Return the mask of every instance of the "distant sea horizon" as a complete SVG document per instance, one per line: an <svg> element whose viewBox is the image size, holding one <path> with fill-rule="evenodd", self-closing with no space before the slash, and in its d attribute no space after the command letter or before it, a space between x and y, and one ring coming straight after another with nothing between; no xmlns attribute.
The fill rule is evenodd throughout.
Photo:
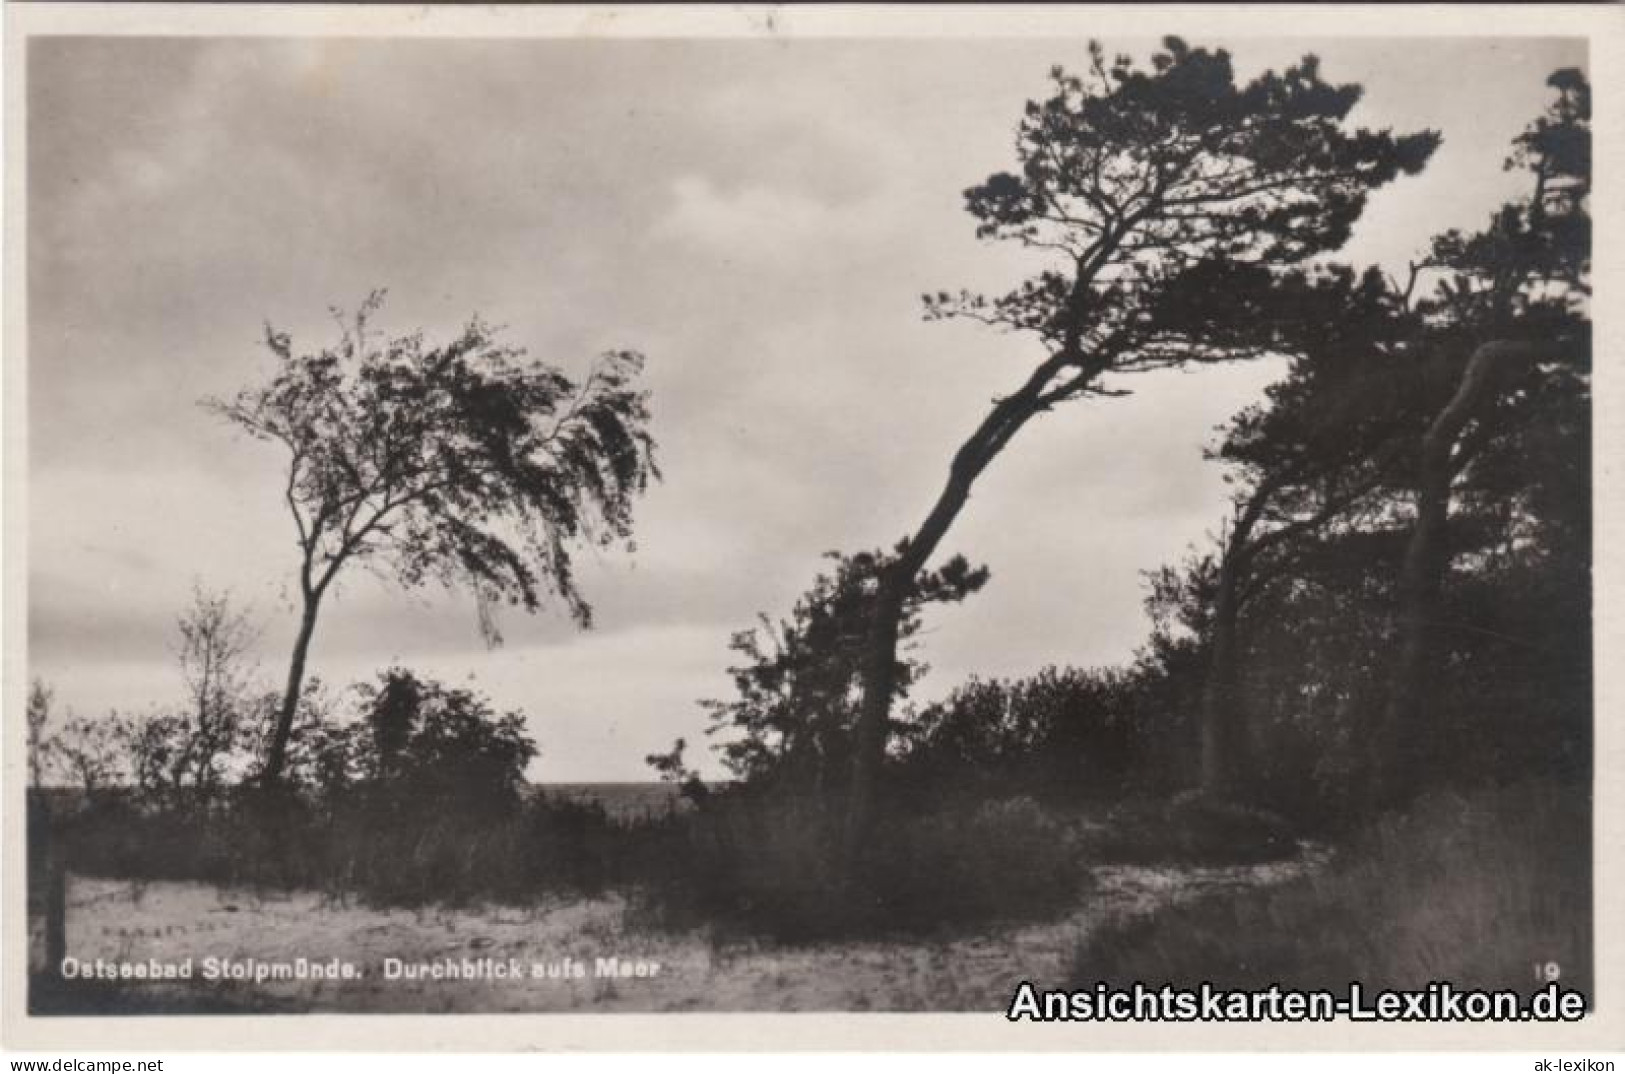
<svg viewBox="0 0 1625 1074"><path fill-rule="evenodd" d="M598 802L611 816L622 817L664 812L674 807L682 808L687 805L674 782L655 780L610 780L588 781L527 781L526 788L528 794L575 802ZM28 788L31 792L42 793L46 800L65 804L82 799L83 789L62 785L50 785L42 788ZM136 787L121 785L104 789L117 793L133 793ZM730 780L708 781L709 786L726 785Z"/></svg>
<svg viewBox="0 0 1625 1074"><path fill-rule="evenodd" d="M529 784L532 792L547 797L577 802L598 802L611 816L622 817L665 812L670 809L687 807L687 801L680 797L678 784L669 781L648 780L644 781L534 781Z"/></svg>

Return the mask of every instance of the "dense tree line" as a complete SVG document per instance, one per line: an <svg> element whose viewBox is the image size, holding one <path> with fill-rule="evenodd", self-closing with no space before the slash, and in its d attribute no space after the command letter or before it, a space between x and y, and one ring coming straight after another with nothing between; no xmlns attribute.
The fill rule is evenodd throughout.
<svg viewBox="0 0 1625 1074"><path fill-rule="evenodd" d="M1051 250L1071 267L1033 280L1003 299L928 297L931 316L966 315L1040 336L1051 356L1020 391L1003 399L955 459L948 487L925 527L900 545L856 596L821 580L795 610L802 629L770 653L755 632L736 637L738 698L709 705L737 736L722 748L744 778L809 762L802 744L822 722L819 757L852 756L851 815L861 828L877 794L925 782L1080 796L1198 787L1210 797L1266 804L1302 817L1353 816L1435 786L1536 772L1582 778L1590 759L1589 87L1576 69L1552 74L1553 104L1515 142L1505 165L1528 183L1480 229L1425 238L1403 278L1321 257L1342 243L1369 189L1424 165L1438 137L1347 132L1339 125L1359 90L1322 83L1316 62L1237 88L1225 57L1171 41L1146 72L1095 54L1089 80L1058 75L1055 97L1029 105L1018 136L1024 172L996 177L966 194L981 234ZM897 655L941 581L922 570L976 477L1027 420L1070 398L1121 392L1111 374L1264 355L1285 356L1286 375L1224 427L1208 452L1234 492L1213 544L1149 575L1153 635L1125 669L1048 669L1027 680L974 680L923 709L906 702L916 664ZM760 689L773 676L840 683L836 704L817 691ZM820 618L869 622L861 654L849 626L822 639L809 625Z"/></svg>
<svg viewBox="0 0 1625 1074"><path fill-rule="evenodd" d="M971 486L1030 420L1070 400L1114 394L1126 374L1258 356L1280 345L1277 290L1306 259L1341 246L1373 190L1424 166L1439 141L1434 131L1400 135L1352 128L1345 122L1362 90L1324 81L1316 57L1238 85L1228 52L1194 48L1171 36L1145 69L1091 44L1089 70L1081 76L1054 70L1054 93L1043 102L1029 102L1017 131L1018 172L1000 172L965 193L981 237L1009 241L1050 255L1054 264L1001 297L939 295L926 301L932 316L968 316L1035 336L1044 356L1013 393L1001 398L955 455L938 501L879 584L864 672L864 700L852 779L849 840L855 847L867 837L894 692L892 676L900 610L912 583L969 499Z"/></svg>

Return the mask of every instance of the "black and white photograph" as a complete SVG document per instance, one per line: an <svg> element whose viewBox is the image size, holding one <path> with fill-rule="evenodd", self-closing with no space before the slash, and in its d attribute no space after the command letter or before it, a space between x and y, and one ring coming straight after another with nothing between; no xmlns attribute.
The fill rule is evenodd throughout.
<svg viewBox="0 0 1625 1074"><path fill-rule="evenodd" d="M21 878L7 887L23 1021L257 1015L295 1035L307 1015L983 1014L992 1047L1020 1047L1056 1021L1294 1022L1290 997L1351 996L1337 1016L1549 1031L1617 1008L1601 928L1595 547L1608 468L1594 446L1594 175L1619 194L1592 139L1598 43L1578 16L1542 32L1462 12L1460 32L1249 21L1167 11L1096 20L1074 7L954 33L955 12L834 33L815 10L746 7L638 32L650 12L587 8L537 34L492 11L461 33L266 20L248 33L235 22L43 20L9 45L6 416L7 804Z"/></svg>

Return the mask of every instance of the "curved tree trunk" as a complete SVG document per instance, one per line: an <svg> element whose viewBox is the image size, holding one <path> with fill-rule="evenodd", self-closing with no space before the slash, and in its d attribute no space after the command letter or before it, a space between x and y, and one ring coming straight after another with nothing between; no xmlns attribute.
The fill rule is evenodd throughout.
<svg viewBox="0 0 1625 1074"><path fill-rule="evenodd" d="M856 861L872 824L880 771L885 759L892 702L897 686L897 653L904 606L919 574L970 497L973 483L1027 421L1048 407L1043 393L1057 373L1077 363L1065 350L1053 356L1034 371L1019 391L998 401L990 413L955 454L946 483L922 526L905 543L899 556L881 572L864 653L863 696L855 732L853 772L847 807L845 848L848 865Z"/></svg>
<svg viewBox="0 0 1625 1074"><path fill-rule="evenodd" d="M299 629L292 653L288 678L261 777L262 782L268 786L280 783L285 766L287 749L303 685L307 658L316 623L321 594L317 592L307 592Z"/></svg>
<svg viewBox="0 0 1625 1074"><path fill-rule="evenodd" d="M1507 360L1531 356L1535 349L1529 344L1495 341L1476 348L1451 399L1426 430L1421 443L1417 482L1416 520L1406 548L1398 586L1398 647L1386 704L1371 744L1373 771L1371 789L1376 805L1402 799L1416 783L1419 765L1418 732L1427 697L1428 670L1434 654L1434 622L1444 578L1452 557L1448 540L1451 486L1463 460L1453 456L1459 438L1487 391L1499 367Z"/></svg>
<svg viewBox="0 0 1625 1074"><path fill-rule="evenodd" d="M1234 796L1250 768L1254 746L1249 716L1242 704L1240 615L1245 602L1282 566L1261 561L1262 553L1323 527L1375 487L1390 450L1382 449L1360 456L1374 466L1371 475L1337 491L1328 490L1315 513L1288 521L1277 521L1274 528L1258 534L1258 527L1278 493L1306 477L1302 471L1291 468L1264 477L1240 507L1220 559L1213 605L1213 622L1201 706L1201 789L1211 796Z"/></svg>
<svg viewBox="0 0 1625 1074"><path fill-rule="evenodd" d="M1240 706L1239 687L1238 623L1246 575L1254 556L1253 533L1271 500L1288 479L1284 476L1271 476L1260 483L1239 512L1220 558L1213 612L1213 627L1201 711L1201 788L1207 793L1224 796L1235 790L1250 761L1251 739L1246 717ZM1276 533L1277 539L1296 527L1286 527Z"/></svg>
<svg viewBox="0 0 1625 1074"><path fill-rule="evenodd" d="M885 567L880 576L869 633L866 640L863 670L863 696L855 732L853 772L846 817L846 848L848 862L855 860L871 826L880 768L884 762L890 723L890 705L897 686L897 652L905 598L921 569L969 497L971 479L950 480L925 526L912 538L902 556Z"/></svg>
<svg viewBox="0 0 1625 1074"><path fill-rule="evenodd" d="M847 807L843 862L850 875L872 826L880 772L884 764L897 670L897 651L904 607L918 575L969 498L973 483L1027 421L1061 400L1077 395L1106 371L1106 363L1085 354L1084 333L1093 280L1139 219L1120 220L1113 233L1100 236L1088 253L1078 259L1067 302L1067 324L1061 346L1030 373L1018 391L999 400L953 457L947 482L923 524L905 544L898 559L880 574L873 617L865 647L862 699L855 734L852 782ZM1053 382L1068 370L1071 378L1059 388Z"/></svg>
<svg viewBox="0 0 1625 1074"><path fill-rule="evenodd" d="M1245 536L1239 528L1221 561L1215 598L1213 629L1210 644L1208 671L1204 685L1201 714L1201 788L1211 795L1228 796L1236 789L1250 759L1250 737L1245 714L1240 707L1237 644L1239 548L1244 547Z"/></svg>

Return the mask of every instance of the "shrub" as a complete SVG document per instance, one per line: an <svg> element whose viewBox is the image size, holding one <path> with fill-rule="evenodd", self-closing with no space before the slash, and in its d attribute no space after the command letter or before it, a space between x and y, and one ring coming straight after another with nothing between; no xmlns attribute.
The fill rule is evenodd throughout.
<svg viewBox="0 0 1625 1074"><path fill-rule="evenodd" d="M684 852L676 872L642 888L643 902L657 920L672 926L725 921L741 932L797 942L891 933L928 933L940 928L1043 915L1073 901L1086 873L1071 831L1030 799L944 807L911 815L894 804L882 813L865 856L849 880L841 855L844 811L834 799L743 794L720 794L700 809L676 819Z"/></svg>
<svg viewBox="0 0 1625 1074"><path fill-rule="evenodd" d="M187 880L265 888L307 888L382 905L456 904L488 899L522 901L550 893L593 893L629 872L633 845L649 841L636 824L615 821L594 803L557 802L536 796L498 819L454 809L417 811L410 824L397 819L394 796L351 793L319 809L302 796L247 788L209 809L191 803L143 809L134 800L106 801L52 819L50 837L64 847L77 873L125 878ZM30 847L47 843L43 833Z"/></svg>
<svg viewBox="0 0 1625 1074"><path fill-rule="evenodd" d="M1170 790L1188 783L1192 757L1179 743L1194 738L1178 683L1170 670L1184 657L1179 651L1146 651L1128 668L1085 669L1048 667L1027 678L971 680L954 690L946 699L921 708L904 728L902 754L894 766L899 779L938 794L949 788L978 788L986 795L1035 794L1052 801L1111 800L1128 793Z"/></svg>
<svg viewBox="0 0 1625 1074"><path fill-rule="evenodd" d="M496 714L482 697L393 669L380 676L379 685L360 689L360 718L336 720L324 692L311 680L290 743L285 783L275 786L242 784L209 797L124 788L115 793L84 794L49 820L50 836L64 848L76 872L132 878L194 880L279 888L306 887L385 904L457 903L486 898L526 899L552 891L596 891L624 869L626 825L616 824L596 805L558 802L525 792L524 769L537 752L519 713Z"/></svg>

